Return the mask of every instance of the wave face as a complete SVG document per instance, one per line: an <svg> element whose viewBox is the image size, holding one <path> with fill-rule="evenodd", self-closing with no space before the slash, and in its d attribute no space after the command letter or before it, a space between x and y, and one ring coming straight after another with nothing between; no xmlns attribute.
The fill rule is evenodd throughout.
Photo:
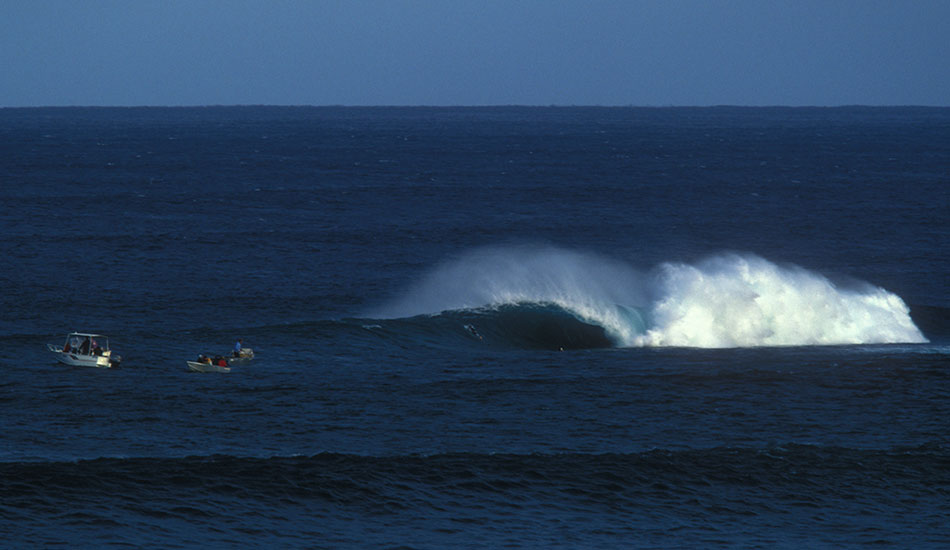
<svg viewBox="0 0 950 550"><path fill-rule="evenodd" d="M781 266L750 254L722 254L694 265L669 262L645 273L627 264L593 254L550 247L515 246L478 249L436 268L402 298L377 312L378 317L390 319L430 315L445 319L489 321L492 333L507 330L524 333L529 324L548 327L532 340L544 347L653 347L670 346L709 348L904 343L923 343L927 340L911 319L909 309L899 296L864 282L842 287L819 274L794 266ZM465 325L478 338L486 337L471 323ZM558 334L564 332L566 345L558 344ZM603 331L603 339L596 336L597 331L585 327L596 327Z"/></svg>

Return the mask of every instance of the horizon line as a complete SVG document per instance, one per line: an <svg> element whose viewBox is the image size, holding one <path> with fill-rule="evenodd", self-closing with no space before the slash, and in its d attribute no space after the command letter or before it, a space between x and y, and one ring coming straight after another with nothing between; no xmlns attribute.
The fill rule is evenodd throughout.
<svg viewBox="0 0 950 550"><path fill-rule="evenodd" d="M769 104L765 105L719 104L671 104L661 105L639 104L506 104L502 103L496 104L308 104L254 103L210 104L169 104L101 105L93 104L0 106L2 110L15 109L152 109L234 108L347 108L358 109L362 108L441 109L535 108L539 109L554 108L653 109L693 109L710 108L772 109L776 108L797 109L875 108L913 108L936 109L950 108L950 104L946 105L911 104L862 104L858 103L829 105L809 104Z"/></svg>

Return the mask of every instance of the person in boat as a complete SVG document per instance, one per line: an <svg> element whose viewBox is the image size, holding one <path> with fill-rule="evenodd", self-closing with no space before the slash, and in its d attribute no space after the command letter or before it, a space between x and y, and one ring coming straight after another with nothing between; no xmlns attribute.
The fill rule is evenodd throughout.
<svg viewBox="0 0 950 550"><path fill-rule="evenodd" d="M216 358L215 364L220 367L228 367L228 363L224 357L220 356Z"/></svg>
<svg viewBox="0 0 950 550"><path fill-rule="evenodd" d="M63 353L67 353L72 349L71 346L70 342L67 341L63 348Z"/></svg>
<svg viewBox="0 0 950 550"><path fill-rule="evenodd" d="M102 349L94 339L93 341L92 354L97 356L101 356L103 351L102 350Z"/></svg>
<svg viewBox="0 0 950 550"><path fill-rule="evenodd" d="M87 337L85 337L79 349L79 353L85 355L89 354L90 348L90 339Z"/></svg>
<svg viewBox="0 0 950 550"><path fill-rule="evenodd" d="M238 339L235 343L233 348L233 352L232 356L235 357L240 357L242 348L242 339Z"/></svg>

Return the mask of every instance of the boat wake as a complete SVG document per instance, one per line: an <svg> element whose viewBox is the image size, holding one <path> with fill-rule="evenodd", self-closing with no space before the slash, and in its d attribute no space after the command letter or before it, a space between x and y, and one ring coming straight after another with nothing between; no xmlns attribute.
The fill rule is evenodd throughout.
<svg viewBox="0 0 950 550"><path fill-rule="evenodd" d="M928 341L914 323L907 305L895 294L866 283L854 283L844 287L819 274L798 267L778 265L755 255L722 254L697 264L667 263L647 272L602 256L556 248L507 247L478 249L438 267L402 297L373 314L381 331L415 329L436 340L451 332L455 337L517 347L557 349L608 347L688 347L711 348L906 343L923 343Z"/></svg>

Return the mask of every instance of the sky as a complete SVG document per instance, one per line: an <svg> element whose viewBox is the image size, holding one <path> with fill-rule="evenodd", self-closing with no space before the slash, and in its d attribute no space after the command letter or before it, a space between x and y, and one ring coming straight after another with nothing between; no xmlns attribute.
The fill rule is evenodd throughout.
<svg viewBox="0 0 950 550"><path fill-rule="evenodd" d="M633 105L637 106L774 105L950 105L950 0L152 0L3 0L0 4L0 107L44 106L310 105Z"/></svg>

